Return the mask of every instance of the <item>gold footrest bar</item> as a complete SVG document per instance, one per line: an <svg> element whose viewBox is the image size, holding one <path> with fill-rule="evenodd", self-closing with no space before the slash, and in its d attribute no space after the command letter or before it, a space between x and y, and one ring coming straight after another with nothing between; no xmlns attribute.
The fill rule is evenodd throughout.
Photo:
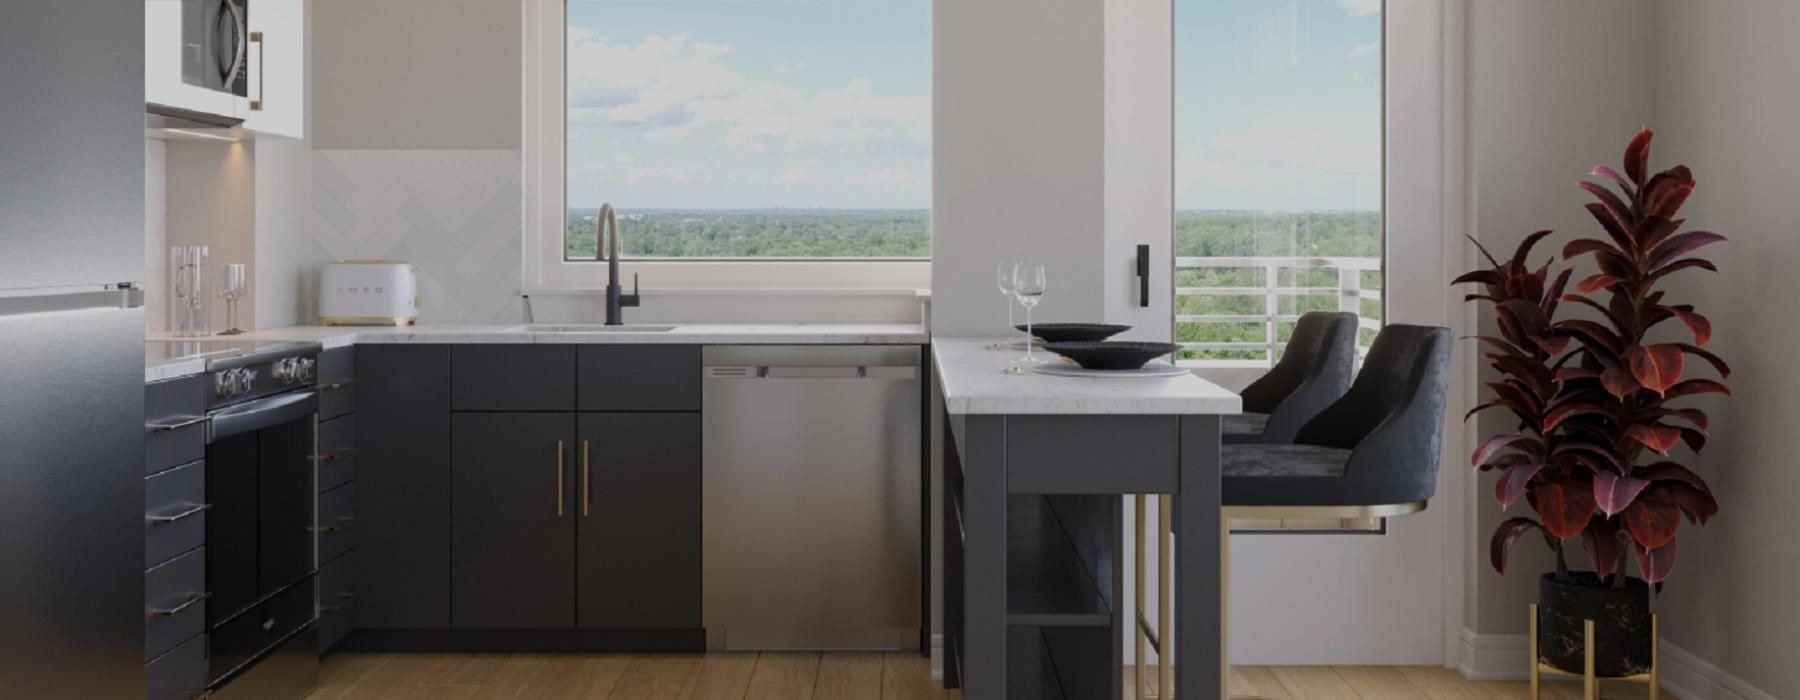
<svg viewBox="0 0 1800 700"><path fill-rule="evenodd" d="M1647 685L1648 700L1659 700L1660 690L1660 616L1653 613L1651 617L1651 667L1647 673L1602 679L1596 675L1595 622L1590 619L1584 621L1584 672L1579 674L1561 670L1542 662L1539 651L1538 630L1538 604L1531 604L1530 611L1528 648L1530 657L1529 694L1530 700L1541 700L1541 683L1543 676L1575 677L1583 679L1583 700L1601 700L1601 684L1603 680L1643 683Z"/></svg>

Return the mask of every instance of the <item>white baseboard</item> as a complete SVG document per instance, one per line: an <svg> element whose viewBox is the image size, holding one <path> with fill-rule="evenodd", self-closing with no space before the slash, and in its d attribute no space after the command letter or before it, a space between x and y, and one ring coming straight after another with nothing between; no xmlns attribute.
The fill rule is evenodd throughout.
<svg viewBox="0 0 1800 700"><path fill-rule="evenodd" d="M1665 642L1660 645L1661 686L1684 700L1778 700L1775 696L1674 645ZM1455 667L1463 676L1472 680L1493 681L1522 680L1529 677L1528 640L1525 635L1480 635L1464 627L1460 634L1460 652Z"/></svg>
<svg viewBox="0 0 1800 700"><path fill-rule="evenodd" d="M930 666L931 678L941 684L943 680L943 639L941 634L932 634L929 639L930 647Z"/></svg>
<svg viewBox="0 0 1800 700"><path fill-rule="evenodd" d="M1659 648L1662 686L1684 700L1777 700L1776 696L1764 691L1685 650L1664 642Z"/></svg>

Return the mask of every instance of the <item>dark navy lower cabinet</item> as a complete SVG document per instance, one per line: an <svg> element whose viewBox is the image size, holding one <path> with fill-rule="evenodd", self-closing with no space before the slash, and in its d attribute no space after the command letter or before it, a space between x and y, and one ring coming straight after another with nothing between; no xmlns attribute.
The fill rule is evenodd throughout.
<svg viewBox="0 0 1800 700"><path fill-rule="evenodd" d="M451 627L451 447L450 346L440 345L373 344L356 346L356 477L357 627L368 629L445 629Z"/></svg>
<svg viewBox="0 0 1800 700"><path fill-rule="evenodd" d="M457 413L452 420L451 590L453 627L461 629L531 629L572 627L574 618L575 418L572 413Z"/></svg>
<svg viewBox="0 0 1800 700"><path fill-rule="evenodd" d="M579 444L577 556L578 624L583 629L697 629L701 627L701 414L696 413L583 413L578 420Z"/></svg>

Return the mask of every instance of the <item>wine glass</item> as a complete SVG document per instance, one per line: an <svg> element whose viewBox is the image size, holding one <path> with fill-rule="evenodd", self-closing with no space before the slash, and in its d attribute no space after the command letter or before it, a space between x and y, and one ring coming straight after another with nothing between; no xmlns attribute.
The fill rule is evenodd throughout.
<svg viewBox="0 0 1800 700"><path fill-rule="evenodd" d="M1015 267L1013 283L1014 293L1021 305L1025 307L1027 315L1026 328L1026 355L1021 361L1029 364L1042 362L1034 353L1035 344L1029 339L1033 337L1032 324L1032 312L1046 290L1047 282L1045 268L1041 265L1027 265L1021 264Z"/></svg>
<svg viewBox="0 0 1800 700"><path fill-rule="evenodd" d="M1006 342L995 346L997 350L1009 344L1018 332L1015 327L1014 314L1014 304L1016 297L1014 290L1014 279L1021 264L1016 262L1011 263L1001 262L996 264L996 281L998 290L1006 298L1007 310Z"/></svg>
<svg viewBox="0 0 1800 700"><path fill-rule="evenodd" d="M244 333L237 326L237 303L247 292L246 268L245 264L228 264L221 267L220 287L217 293L227 303L227 329L221 332L220 335L236 335Z"/></svg>

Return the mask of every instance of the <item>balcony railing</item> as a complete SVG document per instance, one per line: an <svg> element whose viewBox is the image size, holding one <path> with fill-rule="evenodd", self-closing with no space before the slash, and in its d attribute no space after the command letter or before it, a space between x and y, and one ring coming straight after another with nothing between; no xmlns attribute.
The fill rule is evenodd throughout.
<svg viewBox="0 0 1800 700"><path fill-rule="evenodd" d="M1369 339L1380 327L1380 290L1363 286L1364 273L1381 270L1380 258L1318 257L1177 257L1176 264L1178 285L1182 271L1232 269L1240 279L1252 275L1261 283L1250 286L1180 286L1176 287L1177 339L1181 339L1181 327L1191 324L1261 324L1261 338L1218 341L1179 342L1185 355L1212 355L1179 360L1181 365L1200 367L1269 367L1277 359L1286 340L1279 328L1297 320L1302 307L1316 308L1322 306L1320 297L1336 297L1335 309L1355 313L1360 317L1359 356L1366 354ZM1259 312L1231 314L1180 314L1183 299L1209 296L1251 297L1261 300ZM1319 279L1328 270L1335 270L1335 286L1317 286ZM1365 313L1364 300L1376 301L1374 313ZM1218 355L1259 355L1252 358L1222 358ZM1310 304L1301 302L1303 297L1314 297Z"/></svg>

